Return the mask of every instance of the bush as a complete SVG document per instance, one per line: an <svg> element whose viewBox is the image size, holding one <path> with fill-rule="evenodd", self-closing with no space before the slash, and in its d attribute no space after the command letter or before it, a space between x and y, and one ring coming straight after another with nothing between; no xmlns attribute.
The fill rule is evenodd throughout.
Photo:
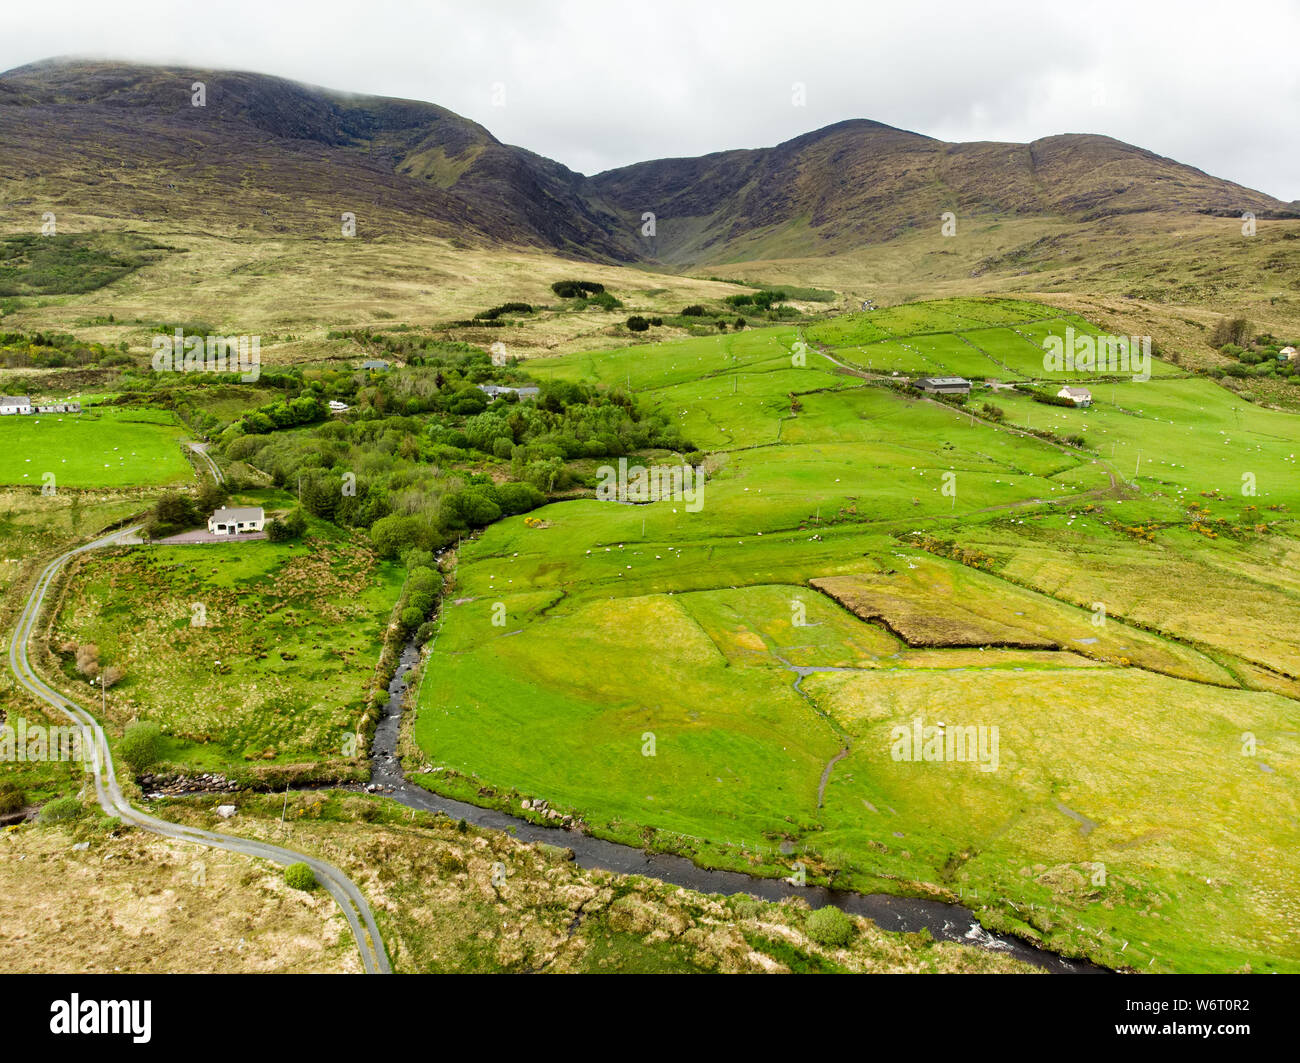
<svg viewBox="0 0 1300 1063"><path fill-rule="evenodd" d="M25 807L26 799L24 792L14 784L9 782L0 783L0 815L15 812Z"/></svg>
<svg viewBox="0 0 1300 1063"><path fill-rule="evenodd" d="M38 817L40 822L61 822L73 820L79 817L83 811L83 807L78 799L72 796L67 796L52 800L44 805L41 809Z"/></svg>
<svg viewBox="0 0 1300 1063"><path fill-rule="evenodd" d="M693 304L684 308L681 312L681 316L706 316L707 312L703 306L698 304Z"/></svg>
<svg viewBox="0 0 1300 1063"><path fill-rule="evenodd" d="M419 626L415 636L416 641L419 645L423 645L433 637L436 632L436 625L431 621L427 621Z"/></svg>
<svg viewBox="0 0 1300 1063"><path fill-rule="evenodd" d="M593 295L603 293L605 289L601 283L573 280L556 282L551 285L552 291L561 298L574 298L586 295Z"/></svg>
<svg viewBox="0 0 1300 1063"><path fill-rule="evenodd" d="M306 532L306 519L301 508L296 508L283 518L270 520L266 527L269 540L277 542L289 541L300 537Z"/></svg>
<svg viewBox="0 0 1300 1063"><path fill-rule="evenodd" d="M292 888L303 891L311 891L317 884L316 876L310 867L305 862L297 862L286 866L284 873L285 881Z"/></svg>
<svg viewBox="0 0 1300 1063"><path fill-rule="evenodd" d="M812 940L821 945L831 947L844 947L852 940L854 932L853 924L847 915L837 908L828 905L811 913L806 922L806 931Z"/></svg>
<svg viewBox="0 0 1300 1063"><path fill-rule="evenodd" d="M147 770L156 764L161 754L161 730L156 723L146 721L130 725L126 730L118 747L118 757L137 774Z"/></svg>
<svg viewBox="0 0 1300 1063"><path fill-rule="evenodd" d="M1211 335L1211 345L1220 349L1228 344L1233 344L1243 348L1247 344L1253 329L1249 321L1244 316L1235 318L1221 318L1216 324Z"/></svg>
<svg viewBox="0 0 1300 1063"><path fill-rule="evenodd" d="M521 302L508 302L479 313L475 315L475 320L482 321L494 321L505 313L521 313L530 314L534 312L534 308L529 304Z"/></svg>
<svg viewBox="0 0 1300 1063"><path fill-rule="evenodd" d="M626 325L629 330L635 332L640 332L647 331L650 327L650 321L644 317L637 315L632 315L627 318Z"/></svg>

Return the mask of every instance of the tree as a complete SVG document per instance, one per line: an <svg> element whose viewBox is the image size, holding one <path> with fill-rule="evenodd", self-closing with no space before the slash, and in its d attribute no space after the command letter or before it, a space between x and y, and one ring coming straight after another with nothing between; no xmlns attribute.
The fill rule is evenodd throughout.
<svg viewBox="0 0 1300 1063"><path fill-rule="evenodd" d="M199 523L200 519L192 499L176 492L166 492L159 499L154 508L154 522L164 527L187 528Z"/></svg>
<svg viewBox="0 0 1300 1063"><path fill-rule="evenodd" d="M200 487L196 500L196 508L200 514L209 514L224 505L228 498L229 492L225 485L212 482L206 482Z"/></svg>
<svg viewBox="0 0 1300 1063"><path fill-rule="evenodd" d="M1249 320L1243 316L1234 318L1220 318L1214 328L1211 338L1211 345L1218 349L1230 343L1242 346L1246 345L1253 330Z"/></svg>
<svg viewBox="0 0 1300 1063"><path fill-rule="evenodd" d="M419 521L413 517L396 514L391 514L375 521L371 528L371 539L381 557L388 558L396 558L412 547L423 547Z"/></svg>

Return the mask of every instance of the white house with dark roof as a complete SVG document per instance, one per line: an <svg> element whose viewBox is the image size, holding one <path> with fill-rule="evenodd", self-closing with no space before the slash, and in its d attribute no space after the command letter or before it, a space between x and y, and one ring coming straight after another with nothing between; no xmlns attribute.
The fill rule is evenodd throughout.
<svg viewBox="0 0 1300 1063"><path fill-rule="evenodd" d="M259 532L264 530L265 519L263 507L222 507L214 512L208 519L207 525L209 533L233 535L250 532Z"/></svg>
<svg viewBox="0 0 1300 1063"><path fill-rule="evenodd" d="M1083 407L1090 406L1092 402L1092 397L1089 389L1081 387L1063 386L1057 394L1058 398L1070 399L1076 407Z"/></svg>
<svg viewBox="0 0 1300 1063"><path fill-rule="evenodd" d="M29 414L33 412L29 396L0 396L0 415Z"/></svg>

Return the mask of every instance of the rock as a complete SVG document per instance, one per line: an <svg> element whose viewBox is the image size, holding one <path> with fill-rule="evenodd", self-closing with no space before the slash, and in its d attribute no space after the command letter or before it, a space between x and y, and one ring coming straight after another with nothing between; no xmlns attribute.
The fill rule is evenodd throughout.
<svg viewBox="0 0 1300 1063"><path fill-rule="evenodd" d="M216 807L216 813L223 818L229 819L235 815L237 810L235 805L224 804Z"/></svg>
<svg viewBox="0 0 1300 1063"><path fill-rule="evenodd" d="M84 841L75 844L71 847L75 851L86 851L89 847L89 841Z"/></svg>

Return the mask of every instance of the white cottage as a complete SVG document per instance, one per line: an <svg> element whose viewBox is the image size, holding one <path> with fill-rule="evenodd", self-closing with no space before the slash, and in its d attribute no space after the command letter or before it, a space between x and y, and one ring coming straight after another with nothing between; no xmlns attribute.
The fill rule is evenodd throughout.
<svg viewBox="0 0 1300 1063"><path fill-rule="evenodd" d="M263 507L224 507L215 511L208 519L207 525L210 533L234 535L242 533L263 531L265 522Z"/></svg>

